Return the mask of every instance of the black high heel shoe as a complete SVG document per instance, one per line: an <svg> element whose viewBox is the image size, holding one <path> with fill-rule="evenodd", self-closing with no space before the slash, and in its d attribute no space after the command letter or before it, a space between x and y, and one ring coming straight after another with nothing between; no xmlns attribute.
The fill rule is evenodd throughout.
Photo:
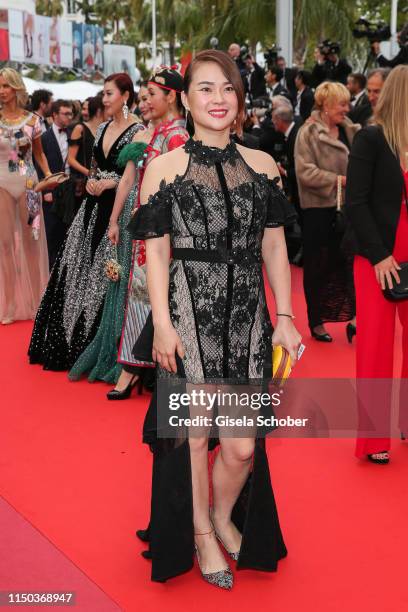
<svg viewBox="0 0 408 612"><path fill-rule="evenodd" d="M318 341L323 342L329 343L333 341L333 339L330 335L329 333L319 334L315 332L313 328L310 327L311 336Z"/></svg>
<svg viewBox="0 0 408 612"><path fill-rule="evenodd" d="M351 344L352 342L353 336L357 335L356 334L356 327L354 324L350 323L348 323L346 327L346 335L349 343Z"/></svg>
<svg viewBox="0 0 408 612"><path fill-rule="evenodd" d="M138 395L141 395L143 392L143 380L141 376L134 376L130 381L128 385L125 389L121 391L113 389L107 393L107 400L122 400L129 399L131 395L133 388L137 386Z"/></svg>

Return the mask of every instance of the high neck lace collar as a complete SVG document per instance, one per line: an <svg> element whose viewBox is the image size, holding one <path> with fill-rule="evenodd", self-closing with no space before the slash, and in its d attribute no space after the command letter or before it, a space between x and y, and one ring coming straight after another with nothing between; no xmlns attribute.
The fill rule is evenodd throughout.
<svg viewBox="0 0 408 612"><path fill-rule="evenodd" d="M193 156L194 160L199 163L209 166L213 165L217 163L234 162L238 156L237 148L235 142L231 140L227 146L223 149L207 146L200 141L190 138L184 146L185 151Z"/></svg>

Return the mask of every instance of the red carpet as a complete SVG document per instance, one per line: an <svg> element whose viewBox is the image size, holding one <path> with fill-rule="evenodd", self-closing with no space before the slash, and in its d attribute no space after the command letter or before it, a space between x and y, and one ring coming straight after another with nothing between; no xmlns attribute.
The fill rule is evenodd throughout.
<svg viewBox="0 0 408 612"><path fill-rule="evenodd" d="M391 465L380 467L354 459L354 440L274 440L269 443L270 468L289 554L274 576L245 570L237 573L233 592L226 593L204 584L196 570L162 585L150 582L150 564L139 555L143 547L133 534L136 528L145 526L148 517L150 476L150 453L139 441L148 396L117 404L108 403L105 398L105 384L69 383L64 373L45 372L27 364L26 352L32 324L26 322L0 328L1 423L0 428L0 493L5 501L0 506L1 539L0 590L73 590L77 592L77 609L92 612L120 609L129 612L144 609L151 611L217 610L260 610L338 612L402 611L408 609L408 594L405 586L408 494L406 484L408 444L394 441ZM300 272L294 269L295 311L307 348L296 370L296 376L332 376L352 376L354 371L354 349L345 342L344 325L327 326L335 340L329 347L311 340L306 330Z"/></svg>

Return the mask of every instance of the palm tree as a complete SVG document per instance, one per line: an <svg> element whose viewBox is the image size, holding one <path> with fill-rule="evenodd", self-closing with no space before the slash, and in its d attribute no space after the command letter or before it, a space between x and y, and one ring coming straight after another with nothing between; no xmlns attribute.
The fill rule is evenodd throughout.
<svg viewBox="0 0 408 612"><path fill-rule="evenodd" d="M63 14L63 4L62 0L37 0L35 5L37 14L52 17L59 16Z"/></svg>

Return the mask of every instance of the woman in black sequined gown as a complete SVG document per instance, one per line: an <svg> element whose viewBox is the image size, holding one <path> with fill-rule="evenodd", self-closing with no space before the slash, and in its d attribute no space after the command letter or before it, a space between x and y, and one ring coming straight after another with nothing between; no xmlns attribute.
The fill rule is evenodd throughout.
<svg viewBox="0 0 408 612"><path fill-rule="evenodd" d="M110 77L105 81L103 103L113 120L100 124L94 143L91 173L87 185L87 195L71 226L65 242L58 255L36 317L29 350L30 364L40 363L46 370L68 370L92 340L97 331L109 282L105 272L106 261L114 255L107 236L108 225L114 202L116 188L124 171L116 163L121 149L131 142L136 132L144 127L128 112L127 102L130 106L134 95L132 82L128 75L118 74Z"/></svg>
<svg viewBox="0 0 408 612"><path fill-rule="evenodd" d="M294 221L294 211L277 185L279 181L276 165L268 155L239 146L229 139L232 123L239 131L244 109L244 98L241 79L234 62L220 51L198 53L185 76L185 103L194 120L195 138L182 147L153 161L147 169L141 189L141 205L130 225L134 238L146 240L147 276L154 328L153 359L158 362L158 383L145 421L144 438L153 451L151 521L148 535L152 560L152 580L162 581L192 568L195 545L202 575L206 581L224 588L231 588L234 579L217 543L216 534L238 567L275 571L279 560L286 555L270 480L265 444L255 427L243 438L209 434L208 428L198 432L181 425L164 429L168 416L169 384L177 384L176 390L211 384L213 392L223 382L233 386L253 384L258 391L264 380L271 377L272 342L285 346L295 362L300 339L291 319L290 274L282 225ZM266 304L262 270L263 260L280 315L274 332ZM218 449L212 470L212 513L209 508L208 450ZM216 419L215 408L207 415ZM187 415L195 416L191 405Z"/></svg>

